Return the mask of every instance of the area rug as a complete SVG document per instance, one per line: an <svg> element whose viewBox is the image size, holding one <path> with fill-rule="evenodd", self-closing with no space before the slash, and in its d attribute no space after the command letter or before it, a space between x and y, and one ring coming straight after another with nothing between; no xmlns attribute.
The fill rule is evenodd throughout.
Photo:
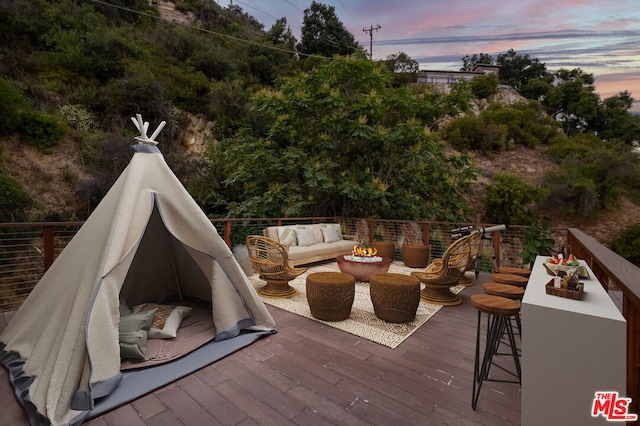
<svg viewBox="0 0 640 426"><path fill-rule="evenodd" d="M302 274L289 284L298 290L298 294L290 298L275 299L263 297L262 299L265 303L324 324L366 339L393 349L398 346L441 309L441 305L432 304L420 301L415 319L411 322L404 324L390 323L377 318L370 298L369 284L364 282L356 282L355 296L350 317L342 321L325 321L314 318L311 314L306 297L306 278L309 274L319 272L340 272L336 262L311 266L305 274ZM401 262L396 261L391 264L389 273L409 274L414 271L421 270L407 267ZM254 274L249 279L256 289L264 286L265 282L259 279L258 275ZM463 290L465 286L457 286L451 289L457 294Z"/></svg>

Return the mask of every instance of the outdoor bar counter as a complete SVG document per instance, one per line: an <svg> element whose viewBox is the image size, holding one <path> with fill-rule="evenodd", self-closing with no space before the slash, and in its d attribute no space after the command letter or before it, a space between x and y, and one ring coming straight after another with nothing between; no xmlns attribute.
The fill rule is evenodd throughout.
<svg viewBox="0 0 640 426"><path fill-rule="evenodd" d="M595 417L591 416L595 392L617 391L621 398L626 396L626 321L607 293L588 266L581 259L580 264L586 267L590 279L581 278L580 282L584 283L584 292L580 300L546 294L545 286L553 277L545 270L544 263L549 257L537 256L522 302L522 391L521 426L611 424L602 415Z"/></svg>

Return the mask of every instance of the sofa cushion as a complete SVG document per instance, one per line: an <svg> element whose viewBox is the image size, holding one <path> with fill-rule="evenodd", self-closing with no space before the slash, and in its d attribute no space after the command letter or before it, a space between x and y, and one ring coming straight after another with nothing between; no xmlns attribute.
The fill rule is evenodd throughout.
<svg viewBox="0 0 640 426"><path fill-rule="evenodd" d="M297 245L297 237L296 232L294 227L289 226L287 227L283 227L278 230L278 241L282 244L288 246L293 246Z"/></svg>
<svg viewBox="0 0 640 426"><path fill-rule="evenodd" d="M324 242L329 243L336 242L342 240L342 236L341 229L339 224L329 224L327 225L323 225L321 228L323 234Z"/></svg>
<svg viewBox="0 0 640 426"><path fill-rule="evenodd" d="M355 242L348 240L339 240L341 241L330 243L320 243L309 246L296 246L289 249L288 255L290 260L297 260L320 255L325 255L326 258L336 257L341 254L348 254L353 248Z"/></svg>
<svg viewBox="0 0 640 426"><path fill-rule="evenodd" d="M313 229L304 227L306 228L296 228L295 232L298 241L298 245L303 247L310 246L317 244L315 232Z"/></svg>

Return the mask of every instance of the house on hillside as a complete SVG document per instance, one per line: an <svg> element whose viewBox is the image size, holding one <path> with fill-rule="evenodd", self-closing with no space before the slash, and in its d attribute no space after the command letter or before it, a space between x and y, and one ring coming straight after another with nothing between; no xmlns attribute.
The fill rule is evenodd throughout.
<svg viewBox="0 0 640 426"><path fill-rule="evenodd" d="M500 66L499 65L485 64L477 64L472 71L451 71L429 70L420 70L418 73L417 83L424 83L440 85L448 85L453 84L461 80L470 80L479 75L492 74L498 74Z"/></svg>

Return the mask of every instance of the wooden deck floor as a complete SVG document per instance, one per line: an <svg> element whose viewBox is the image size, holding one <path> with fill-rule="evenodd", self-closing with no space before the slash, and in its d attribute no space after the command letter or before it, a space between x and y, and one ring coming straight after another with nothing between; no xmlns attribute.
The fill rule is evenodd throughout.
<svg viewBox="0 0 640 426"><path fill-rule="evenodd" d="M456 307L445 307L396 349L390 349L302 317L268 306L278 325L279 332L163 388L86 423L91 426L122 425L132 426L141 425L288 425L515 425L520 424L520 386L514 383L484 382L477 411L471 409L471 396L477 313L468 300L471 295L483 292L478 282L461 293L465 303ZM28 424L19 406L11 405L7 411L5 403L11 395L0 395L3 402L2 417L13 425ZM481 273L480 282L486 281L491 277Z"/></svg>

